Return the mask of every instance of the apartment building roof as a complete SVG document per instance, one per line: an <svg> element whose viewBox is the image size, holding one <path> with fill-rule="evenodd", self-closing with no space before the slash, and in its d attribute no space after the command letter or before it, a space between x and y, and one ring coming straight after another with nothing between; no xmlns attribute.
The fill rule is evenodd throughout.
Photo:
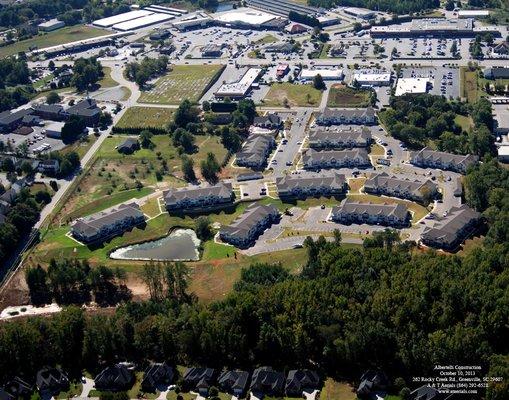
<svg viewBox="0 0 509 400"><path fill-rule="evenodd" d="M266 155L267 151L273 144L274 140L272 136L261 134L253 134L248 137L244 145L241 150L237 154L237 159L249 160L254 163L263 164L266 160Z"/></svg>
<svg viewBox="0 0 509 400"><path fill-rule="evenodd" d="M248 232L264 218L268 215L274 213L280 213L274 205L265 205L254 203L249 206L246 209L238 218L229 225L221 228L221 233L228 234L232 236L241 237L247 236Z"/></svg>
<svg viewBox="0 0 509 400"><path fill-rule="evenodd" d="M197 199L197 198L213 196L227 199L232 197L232 185L229 183L220 182L216 185L196 186L190 186L178 189L174 188L168 190L163 193L163 195L166 205L172 204L183 201L187 199Z"/></svg>
<svg viewBox="0 0 509 400"><path fill-rule="evenodd" d="M351 142L364 143L370 140L372 136L370 130L367 128L363 127L361 128L344 128L337 130L329 130L319 129L310 131L309 135L309 139L310 145L315 143L328 142Z"/></svg>
<svg viewBox="0 0 509 400"><path fill-rule="evenodd" d="M332 214L343 212L350 214L359 214L378 215L388 217L393 216L399 219L404 219L407 217L408 213L407 207L399 203L392 203L376 204L368 202L366 204L348 199L346 199L338 206L333 207Z"/></svg>
<svg viewBox="0 0 509 400"><path fill-rule="evenodd" d="M469 154L467 155L458 155L450 153L437 151L431 149L426 147L419 151L411 153L411 161L412 163L419 160L434 163L438 161L442 163L452 163L458 166L463 166L465 168L478 162L478 156Z"/></svg>
<svg viewBox="0 0 509 400"><path fill-rule="evenodd" d="M334 160L342 162L346 160L351 160L357 158L361 158L366 164L370 163L369 157L366 149L360 148L348 150L340 150L318 151L310 149L303 155L302 159L304 164L307 164L315 162L328 162Z"/></svg>
<svg viewBox="0 0 509 400"><path fill-rule="evenodd" d="M368 179L366 181L364 185L365 189L372 189L383 188L391 190L407 191L417 197L424 196L426 189L434 193L437 189L437 185L429 180L424 181L406 179L404 178L399 178L395 176L390 176L388 173L384 172L379 174L374 174Z"/></svg>
<svg viewBox="0 0 509 400"><path fill-rule="evenodd" d="M363 117L373 118L375 115L375 111L371 106L366 108L359 108L341 109L325 108L323 112L322 112L317 115L317 119L322 118L328 119L333 118L348 118L346 119L355 118L365 118Z"/></svg>
<svg viewBox="0 0 509 400"><path fill-rule="evenodd" d="M318 173L308 172L307 173L291 174L280 177L276 179L276 185L280 196L297 188L305 188L309 189L313 188L328 187L332 189L339 190L343 189L346 182L345 175L334 172L332 173L322 172Z"/></svg>

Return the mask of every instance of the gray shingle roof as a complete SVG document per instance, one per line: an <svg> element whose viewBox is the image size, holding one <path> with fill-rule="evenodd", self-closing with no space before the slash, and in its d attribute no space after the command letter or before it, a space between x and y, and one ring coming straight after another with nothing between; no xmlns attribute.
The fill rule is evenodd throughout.
<svg viewBox="0 0 509 400"><path fill-rule="evenodd" d="M306 173L285 175L276 179L276 184L279 195L282 196L296 189L304 189L306 190L324 188L322 187L329 188L333 191L341 191L345 186L346 180L344 175L337 173L329 173L325 172L317 173L308 172Z"/></svg>
<svg viewBox="0 0 509 400"><path fill-rule="evenodd" d="M362 203L350 199L346 199L338 206L333 207L332 212L333 215L342 212L353 215L366 214L373 216L379 215L388 217L393 216L398 219L404 220L408 215L407 207L400 203L376 204L368 202L369 203Z"/></svg>
<svg viewBox="0 0 509 400"><path fill-rule="evenodd" d="M432 192L436 192L438 188L437 185L429 180L423 181L406 179L388 175L386 172L378 174L374 174L365 182L364 187L367 192L379 189L390 192L406 192L410 193L415 197L422 197L425 193L426 189Z"/></svg>
<svg viewBox="0 0 509 400"><path fill-rule="evenodd" d="M171 189L163 193L164 200L167 207L177 204L179 202L189 199L198 199L204 197L214 196L222 199L225 201L232 200L232 192L233 194L232 184L221 182L212 186L190 186L178 189Z"/></svg>
<svg viewBox="0 0 509 400"><path fill-rule="evenodd" d="M260 134L253 134L248 137L244 145L240 151L236 154L237 164L249 163L253 163L258 165L262 165L266 162L266 158L270 150L274 144L274 138L268 135Z"/></svg>
<svg viewBox="0 0 509 400"><path fill-rule="evenodd" d="M309 133L309 143L310 147L317 146L321 146L324 144L337 144L337 147L342 147L347 143L354 143L359 146L365 146L372 138L370 130L364 127L360 128L333 130L326 130L322 129L314 130Z"/></svg>
<svg viewBox="0 0 509 400"><path fill-rule="evenodd" d="M339 165L343 165L350 160L359 159L364 166L370 164L370 160L366 149L360 148L350 150L344 150L318 151L310 149L303 155L302 160L305 166L309 164L316 163L322 163L334 161Z"/></svg>
<svg viewBox="0 0 509 400"><path fill-rule="evenodd" d="M269 214L280 213L274 205L266 205L254 203L247 207L243 214L242 214L234 221L229 225L221 228L220 233L241 238L245 238L248 236L248 232Z"/></svg>
<svg viewBox="0 0 509 400"><path fill-rule="evenodd" d="M443 164L452 164L463 169L465 169L469 166L477 163L479 159L477 156L469 154L467 155L458 155L450 153L445 152L435 151L427 147L417 152L412 152L410 159L413 164L426 164L439 162Z"/></svg>

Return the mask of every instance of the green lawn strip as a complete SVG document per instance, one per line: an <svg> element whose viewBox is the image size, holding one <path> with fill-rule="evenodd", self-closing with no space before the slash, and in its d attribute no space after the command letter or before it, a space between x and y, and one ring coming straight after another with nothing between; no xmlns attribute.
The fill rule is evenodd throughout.
<svg viewBox="0 0 509 400"><path fill-rule="evenodd" d="M60 392L56 397L58 399L68 399L79 396L81 394L83 387L82 383L78 381L76 381L70 383L70 387L68 391L64 392Z"/></svg>
<svg viewBox="0 0 509 400"><path fill-rule="evenodd" d="M467 99L467 102L472 103L478 100L480 94L478 88L478 74L477 70L472 71L465 67L460 67L460 91L463 97Z"/></svg>
<svg viewBox="0 0 509 400"><path fill-rule="evenodd" d="M43 78L38 80L35 82L33 84L34 89L39 89L41 88L50 82L54 77L53 73L51 73L49 74Z"/></svg>
<svg viewBox="0 0 509 400"><path fill-rule="evenodd" d="M175 65L169 73L157 80L153 88L147 91L142 92L139 101L141 103L166 104L173 104L178 105L183 99L188 99L194 102L198 101L214 79L218 77L219 73L225 66L213 65Z"/></svg>
<svg viewBox="0 0 509 400"><path fill-rule="evenodd" d="M324 59L328 58L328 54L332 46L332 45L327 43L323 45L319 55L318 58L323 59Z"/></svg>
<svg viewBox="0 0 509 400"><path fill-rule="evenodd" d="M42 49L48 47L59 45L105 35L111 34L110 31L83 25L78 25L61 28L55 31L38 35L32 38L11 44L0 48L0 57L5 57L16 54L19 52L28 52L32 48Z"/></svg>
<svg viewBox="0 0 509 400"><path fill-rule="evenodd" d="M285 97L288 101L288 106L315 106L319 104L322 96L322 92L316 89L310 84L300 85L288 83L274 83L271 87L267 95L264 100L264 106L277 106L281 107L285 106Z"/></svg>
<svg viewBox="0 0 509 400"><path fill-rule="evenodd" d="M119 121L116 126L120 128L131 128L135 127L146 128L164 128L172 121L175 110L168 108L146 107L138 106L128 108Z"/></svg>
<svg viewBox="0 0 509 400"><path fill-rule="evenodd" d="M67 146L60 150L60 154L67 154L74 151L79 155L80 159L85 155L93 144L97 141L97 137L94 135L89 135L82 141L77 141L74 143Z"/></svg>
<svg viewBox="0 0 509 400"><path fill-rule="evenodd" d="M370 105L370 96L371 92L368 90L351 88L343 85L338 86L334 86L330 89L327 104L328 107L346 107L359 108L366 107Z"/></svg>
<svg viewBox="0 0 509 400"><path fill-rule="evenodd" d="M272 35L270 34L267 35L259 39L252 44L259 45L268 44L278 42L278 39Z"/></svg>
<svg viewBox="0 0 509 400"><path fill-rule="evenodd" d="M111 77L111 72L112 72L110 67L103 67L104 77L98 82L98 86L99 84L101 88L109 88L114 87L119 85L120 84Z"/></svg>

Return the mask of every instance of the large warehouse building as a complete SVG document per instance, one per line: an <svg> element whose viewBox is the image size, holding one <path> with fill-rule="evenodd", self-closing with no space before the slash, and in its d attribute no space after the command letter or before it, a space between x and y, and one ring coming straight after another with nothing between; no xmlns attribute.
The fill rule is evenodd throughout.
<svg viewBox="0 0 509 400"><path fill-rule="evenodd" d="M343 69L327 68L323 68L317 67L313 69L303 69L301 72L300 79L306 81L314 80L313 79L316 75L321 75L323 80L343 80Z"/></svg>
<svg viewBox="0 0 509 400"><path fill-rule="evenodd" d="M121 31L129 31L160 23L171 20L175 18L174 16L162 13L156 13L132 20L123 22L115 25L111 28Z"/></svg>
<svg viewBox="0 0 509 400"><path fill-rule="evenodd" d="M246 95L260 75L263 69L255 68L250 68L239 81L232 83L228 83L222 84L219 88L215 93L216 98L223 98L227 97L231 99L238 99L242 98Z"/></svg>
<svg viewBox="0 0 509 400"><path fill-rule="evenodd" d="M294 2L286 0L246 0L246 5L253 8L262 10L287 18L291 10L300 14L311 16L316 16L318 13L318 9Z"/></svg>
<svg viewBox="0 0 509 400"><path fill-rule="evenodd" d="M214 21L219 25L235 28L260 29L277 29L282 30L287 24L287 20L273 14L268 13L264 11L252 9L251 8L244 7L228 11L217 13L213 15Z"/></svg>
<svg viewBox="0 0 509 400"><path fill-rule="evenodd" d="M143 10L135 10L128 12L97 20L93 21L93 25L105 28L112 27L113 25L136 19L137 18L145 17L154 13L149 11Z"/></svg>

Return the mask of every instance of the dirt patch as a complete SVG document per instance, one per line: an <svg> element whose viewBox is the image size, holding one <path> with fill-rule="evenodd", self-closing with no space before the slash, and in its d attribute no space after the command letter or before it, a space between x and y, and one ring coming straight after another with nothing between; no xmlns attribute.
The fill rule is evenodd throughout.
<svg viewBox="0 0 509 400"><path fill-rule="evenodd" d="M29 296L28 286L26 285L24 271L22 268L19 268L12 277L8 284L9 285L4 286L0 292L0 310L10 306L14 306L28 304L30 299Z"/></svg>

